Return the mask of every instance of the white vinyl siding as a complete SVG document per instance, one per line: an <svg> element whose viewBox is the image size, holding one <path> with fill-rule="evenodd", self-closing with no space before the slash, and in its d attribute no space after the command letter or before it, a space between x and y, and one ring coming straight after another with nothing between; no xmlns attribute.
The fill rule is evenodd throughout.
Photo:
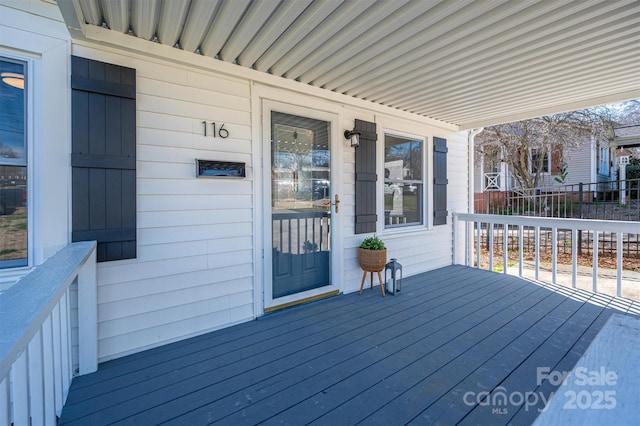
<svg viewBox="0 0 640 426"><path fill-rule="evenodd" d="M136 260L103 263L98 266L99 357L102 361L226 326L253 318L253 219L250 91L249 82L220 77L159 61L151 62L133 55L126 56L75 45L74 55L135 68L137 75L137 153L138 255ZM195 175L195 159L246 162L247 179L197 179ZM202 121L224 123L230 135L225 139L203 135Z"/></svg>
<svg viewBox="0 0 640 426"><path fill-rule="evenodd" d="M174 58L184 54L176 49L162 49L153 55L94 44L89 41L74 41L70 49L66 28L58 22L62 44L53 69L44 54L43 69L56 85L56 90L47 86L47 94L58 94L60 115L43 116L40 188L41 206L51 213L36 226L45 241L36 246L40 254L62 246L69 238L70 164L70 97L68 84L70 54L136 69L137 205L137 258L98 264L99 358L101 362L252 319L262 313L260 296L264 282L260 260L262 223L261 194L253 189L262 187L261 174L253 169L261 163L261 143L260 98L255 94L257 82L205 69L197 54L193 58L197 65L191 66ZM431 155L433 136L447 138L449 150L448 212L467 211L467 156L466 133L456 133L453 126L372 104L368 109L362 101L336 100L337 94L330 92L323 98L320 89L301 86L294 92L289 81L277 89L279 79L274 79L271 89L275 100L338 115L340 122L339 134L353 127L355 118L379 123L379 131L385 128L425 136L426 191L425 227L419 230L401 231L382 235L389 248L389 257L397 257L404 267L405 276L451 264L451 223L432 229ZM345 140L341 140L338 193L340 197L340 237L343 253L337 266L340 290L345 293L358 290L362 272L356 260L356 248L363 236L354 234L354 151ZM246 162L247 177L243 179L199 179L195 177L195 158L213 160ZM202 120L224 124L230 135L225 139L202 136ZM42 46L52 45L49 38Z"/></svg>
<svg viewBox="0 0 640 426"><path fill-rule="evenodd" d="M260 179L251 167L261 161L252 144L262 129L252 127L252 108L261 102L252 98L250 82L129 54L119 54L78 45L73 48L75 55L135 68L137 73L137 151L138 255L136 260L103 263L98 266L99 324L99 357L103 361L252 319L261 303L256 297L265 280L256 280L254 270L263 266L257 262L254 231L255 206L260 195L253 193L254 179ZM451 264L451 222L445 226L384 236L389 248L389 257L397 257L404 267L405 276ZM467 157L466 134L424 124L417 116L407 131L426 136L425 152L427 168L425 212L429 224L432 216L430 154L433 135L447 139L449 146L449 211L467 211ZM343 152L340 215L345 252L339 285L344 293L357 290L361 271L355 258L360 236L354 235L354 150L343 140ZM283 90L285 101L340 114L344 129L353 128L354 118L376 121L380 115L362 108L347 109L342 105L301 94L291 97ZM195 179L195 158L201 159L246 162L247 179ZM231 135L225 139L202 136L203 120L224 123ZM405 129L392 114L381 119L392 128Z"/></svg>
<svg viewBox="0 0 640 426"><path fill-rule="evenodd" d="M540 187L554 187L570 185L577 185L581 182L585 184L591 182L591 175L592 165L591 158L592 152L587 142L579 147L565 147L563 150L563 160L567 165L567 176L564 183L560 183L555 180L559 173L551 173L541 175L541 182Z"/></svg>

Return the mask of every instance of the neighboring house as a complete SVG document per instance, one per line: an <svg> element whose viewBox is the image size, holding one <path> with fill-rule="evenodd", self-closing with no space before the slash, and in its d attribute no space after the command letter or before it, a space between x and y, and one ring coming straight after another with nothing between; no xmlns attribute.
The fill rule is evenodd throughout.
<svg viewBox="0 0 640 426"><path fill-rule="evenodd" d="M540 178L539 188L558 188L562 186L584 184L609 181L615 178L614 172L613 161L615 154L607 143L597 142L593 137L583 141L575 146L563 147L562 152L556 151L546 155ZM519 188L509 169L508 163L495 160L501 156L495 153L491 155L476 154L474 169L474 191L476 195L489 191L517 191L524 188ZM566 168L566 175L563 181L559 182L564 164ZM530 158L536 158L537 152L533 147L529 154Z"/></svg>
<svg viewBox="0 0 640 426"><path fill-rule="evenodd" d="M617 128L614 131L615 137L611 144L612 159L613 157L614 159L621 149L623 149L633 157L640 158L640 125L631 125ZM619 166L616 161L612 161L612 175L617 178L618 174Z"/></svg>

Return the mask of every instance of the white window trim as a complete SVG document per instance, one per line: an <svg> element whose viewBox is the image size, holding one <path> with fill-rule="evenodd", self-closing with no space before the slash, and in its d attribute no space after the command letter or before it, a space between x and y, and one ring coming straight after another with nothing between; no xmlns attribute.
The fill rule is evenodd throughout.
<svg viewBox="0 0 640 426"><path fill-rule="evenodd" d="M34 228L36 221L34 217L36 210L34 207L35 201L35 189L36 169L34 162L35 108L35 93L38 89L36 86L34 75L37 71L37 65L36 60L32 57L24 55L20 55L4 50L0 50L0 58L7 58L25 63L26 72L25 73L26 101L27 105L26 110L26 119L25 128L26 136L27 168L27 265L9 268L4 268L0 269L0 291L2 291L2 287L8 283L11 284L31 270L35 264L34 260L35 248Z"/></svg>
<svg viewBox="0 0 640 426"><path fill-rule="evenodd" d="M378 132L378 138L383 142L378 144L378 162L377 169L380 177L376 190L378 194L382 194L377 203L378 219L377 229L381 230L386 235L390 235L411 232L416 232L416 230L432 230L433 205L431 198L433 191L432 181L433 183L432 168L427 166L431 163L433 148L431 138L425 134L411 133L381 126ZM408 224L400 226L386 227L384 209L384 180L385 158L385 135L417 140L421 140L423 144L423 156L422 160L423 176L423 200L422 223L416 224Z"/></svg>

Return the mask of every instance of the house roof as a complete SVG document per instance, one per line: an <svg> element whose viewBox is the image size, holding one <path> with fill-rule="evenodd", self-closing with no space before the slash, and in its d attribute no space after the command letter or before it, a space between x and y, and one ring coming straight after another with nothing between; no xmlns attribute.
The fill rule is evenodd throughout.
<svg viewBox="0 0 640 426"><path fill-rule="evenodd" d="M624 147L640 147L640 125L635 125L631 126L627 126L614 129L615 137L611 145L615 147L621 146Z"/></svg>
<svg viewBox="0 0 640 426"><path fill-rule="evenodd" d="M494 124L640 97L640 0L561 0L547 1L525 0L271 0L213 0L209 1L165 0L57 0L72 36L128 46L133 39L106 36L106 32L125 34L246 68L372 102L454 124L464 129Z"/></svg>

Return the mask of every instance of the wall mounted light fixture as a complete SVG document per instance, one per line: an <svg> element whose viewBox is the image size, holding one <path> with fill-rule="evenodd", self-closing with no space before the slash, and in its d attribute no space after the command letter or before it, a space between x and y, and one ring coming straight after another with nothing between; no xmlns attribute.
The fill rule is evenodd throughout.
<svg viewBox="0 0 640 426"><path fill-rule="evenodd" d="M354 129L350 131L345 129L344 136L346 139L350 140L350 146L354 148L359 146L361 132L358 131Z"/></svg>

